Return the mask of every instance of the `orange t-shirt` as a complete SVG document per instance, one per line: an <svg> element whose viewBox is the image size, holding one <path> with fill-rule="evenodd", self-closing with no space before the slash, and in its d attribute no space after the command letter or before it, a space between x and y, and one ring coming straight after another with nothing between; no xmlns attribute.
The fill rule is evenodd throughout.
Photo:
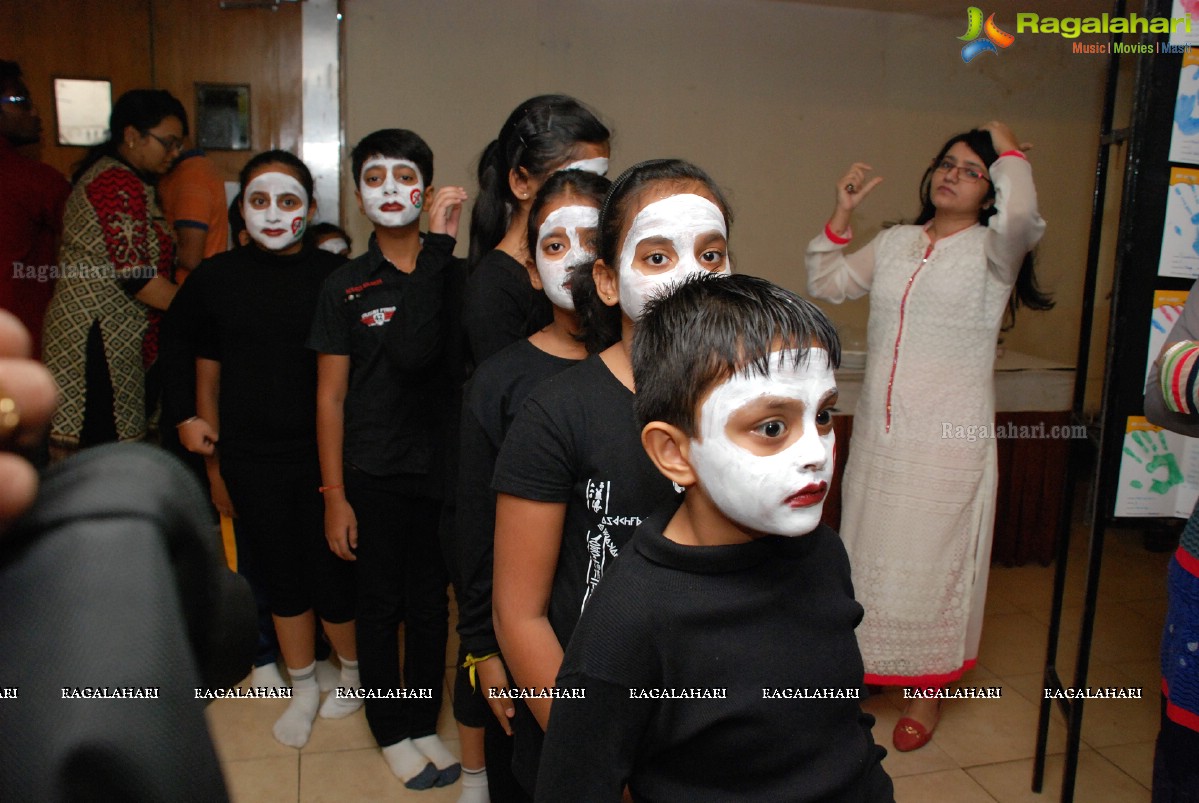
<svg viewBox="0 0 1199 803"><path fill-rule="evenodd" d="M172 228L181 226L199 228L206 231L204 258L226 251L229 232L224 184L218 169L203 152L196 150L183 155L169 173L162 177L158 183L159 201Z"/></svg>

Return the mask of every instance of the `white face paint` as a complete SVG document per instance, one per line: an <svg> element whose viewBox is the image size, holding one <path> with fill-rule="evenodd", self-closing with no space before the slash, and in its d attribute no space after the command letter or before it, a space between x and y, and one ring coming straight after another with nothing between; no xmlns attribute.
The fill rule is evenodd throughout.
<svg viewBox="0 0 1199 803"><path fill-rule="evenodd" d="M728 236L725 219L718 207L707 199L695 194L678 194L650 203L638 212L625 236L619 257L619 288L621 308L632 321L638 320L647 301L658 293L668 293L673 286L692 274L714 272L726 275L731 273L731 262L725 254L721 270L713 271L696 259L696 241L718 233L722 239ZM642 272L653 265L636 266L638 245L649 238L668 240L673 254L662 260L669 268L656 273ZM723 252L727 246L722 242L718 248Z"/></svg>
<svg viewBox="0 0 1199 803"><path fill-rule="evenodd" d="M332 253L339 254L348 253L349 246L345 239L338 237L333 237L318 244L318 249L327 251Z"/></svg>
<svg viewBox="0 0 1199 803"><path fill-rule="evenodd" d="M564 166L559 170L567 170L576 169L602 176L607 174L609 167L609 159L605 157L596 157L596 158L577 160Z"/></svg>
<svg viewBox="0 0 1199 803"><path fill-rule="evenodd" d="M387 228L406 226L419 218L423 204L424 180L420 171L412 161L375 156L364 162L359 179L359 190L367 218L377 225ZM415 175L416 183L407 183L397 179L395 175L397 167L410 169ZM366 179L369 171L373 174L371 180Z"/></svg>
<svg viewBox="0 0 1199 803"><path fill-rule="evenodd" d="M834 469L835 438L830 425L822 436L816 420L823 402L836 388L833 370L828 362L828 352L821 348L810 348L806 360L795 366L795 350L771 353L769 377L740 372L714 389L700 408L699 439L690 441L690 461L701 485L721 512L739 525L756 533L797 537L813 530L820 522L824 499ZM762 457L746 449L747 443L760 443L767 452L773 444L786 447ZM730 437L729 421L736 416L731 432L741 443Z"/></svg>
<svg viewBox="0 0 1199 803"><path fill-rule="evenodd" d="M300 241L306 228L309 200L307 192L295 177L281 172L265 172L254 177L244 189L243 213L248 233L253 240L267 250L274 251L284 250Z"/></svg>
<svg viewBox="0 0 1199 803"><path fill-rule="evenodd" d="M574 310L574 305L569 286L568 268L586 261L593 260L595 255L591 245L598 222L599 210L593 206L562 206L548 214L539 230L538 245L535 256L535 264L546 295L555 306L563 309ZM585 246L582 238L587 234L591 234Z"/></svg>

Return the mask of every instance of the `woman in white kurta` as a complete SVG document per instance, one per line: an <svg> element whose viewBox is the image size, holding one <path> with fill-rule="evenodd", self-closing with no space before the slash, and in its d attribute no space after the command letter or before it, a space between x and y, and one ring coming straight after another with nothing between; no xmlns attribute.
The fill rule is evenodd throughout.
<svg viewBox="0 0 1199 803"><path fill-rule="evenodd" d="M866 615L857 632L869 684L937 688L957 679L976 663L993 531L997 475L996 443L985 430L994 424L993 369L997 335L1013 294L1034 309L1052 305L1036 288L1028 256L1044 231L1028 162L1008 127L995 122L949 140L927 171L921 191L924 208L916 225L891 226L854 254L842 253L850 238L850 213L880 181L866 164L855 163L838 184L836 209L826 228L807 246L808 293L836 304L871 292L866 373L855 416L852 446L844 479L841 533L851 559L855 589ZM898 750L920 748L930 739L940 713L936 700L914 699L893 733Z"/></svg>

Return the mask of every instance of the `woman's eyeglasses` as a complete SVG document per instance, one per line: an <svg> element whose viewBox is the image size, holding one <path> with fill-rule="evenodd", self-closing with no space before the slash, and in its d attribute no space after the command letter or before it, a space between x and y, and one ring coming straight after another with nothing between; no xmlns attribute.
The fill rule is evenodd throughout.
<svg viewBox="0 0 1199 803"><path fill-rule="evenodd" d="M990 181L988 177L980 171L974 168L964 165L959 165L955 161L948 159L943 159L935 165L935 171L949 173L957 170L959 180L969 183L975 183L981 180Z"/></svg>
<svg viewBox="0 0 1199 803"><path fill-rule="evenodd" d="M151 131L146 131L145 134L151 137L160 143L167 152L171 152L182 149L183 145L183 140L176 137L161 137L155 134Z"/></svg>
<svg viewBox="0 0 1199 803"><path fill-rule="evenodd" d="M28 110L33 106L31 100L28 96L22 95L4 95L0 97L0 103L16 106Z"/></svg>

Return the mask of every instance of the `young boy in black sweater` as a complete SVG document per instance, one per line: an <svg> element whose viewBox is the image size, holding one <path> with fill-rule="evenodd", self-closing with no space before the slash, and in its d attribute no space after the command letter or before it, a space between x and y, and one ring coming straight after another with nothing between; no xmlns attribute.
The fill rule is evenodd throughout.
<svg viewBox="0 0 1199 803"><path fill-rule="evenodd" d="M835 458L831 416L837 393L832 369L840 362L839 342L831 322L813 305L763 279L740 275L702 277L651 303L639 324L633 350L637 414L646 451L663 475L687 489L685 496L643 523L590 599L564 655L538 779L537 801L619 801L626 785L635 801L890 801L894 795L871 732L873 718L862 711L863 665L853 632L863 610L854 599L848 560L838 535L819 521Z"/></svg>
<svg viewBox="0 0 1199 803"><path fill-rule="evenodd" d="M343 560L356 561L358 592L356 633L367 720L392 772L411 789L452 784L461 766L435 733L442 696L448 619L447 574L438 537L438 523L445 480L440 474L439 452L454 381L445 352L453 337L454 307L459 305L465 269L453 253L465 190L451 185L432 191L433 155L426 143L410 130L386 129L367 135L351 152L358 205L374 227L367 252L334 272L324 284L307 346L318 352L317 430L326 537L330 549ZM429 232L422 236L419 227L427 194ZM399 659L398 625L405 622L403 667Z"/></svg>

